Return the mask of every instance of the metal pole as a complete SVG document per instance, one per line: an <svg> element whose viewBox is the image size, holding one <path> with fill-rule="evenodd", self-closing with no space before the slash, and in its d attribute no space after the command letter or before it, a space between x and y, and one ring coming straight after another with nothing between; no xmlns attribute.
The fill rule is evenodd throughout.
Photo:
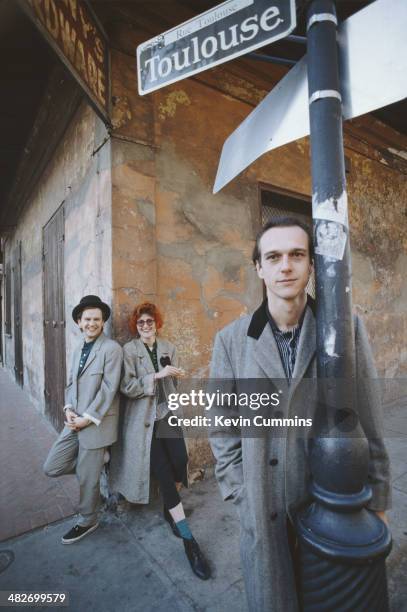
<svg viewBox="0 0 407 612"><path fill-rule="evenodd" d="M254 52L246 54L246 57L255 60L262 61L290 66L297 64L296 60L292 60L285 58L267 55Z"/></svg>
<svg viewBox="0 0 407 612"><path fill-rule="evenodd" d="M388 605L385 559L391 548L389 530L377 516L364 508L371 496L371 489L366 485L369 455L368 444L359 426L356 406L355 347L351 292L351 264L342 125L342 109L339 83L336 34L337 22L334 0L312 0L309 4L307 19L307 52L313 197L313 227L315 242L315 272L316 276L318 405L316 422L317 435L310 450L311 490L314 502L297 516L297 531L300 543L301 565L301 606L305 612L324 611L329 612L365 610L372 612L386 612Z"/></svg>

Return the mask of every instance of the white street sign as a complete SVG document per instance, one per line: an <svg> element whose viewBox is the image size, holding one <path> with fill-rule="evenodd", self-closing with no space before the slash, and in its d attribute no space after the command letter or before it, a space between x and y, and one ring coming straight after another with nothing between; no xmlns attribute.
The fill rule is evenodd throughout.
<svg viewBox="0 0 407 612"><path fill-rule="evenodd" d="M407 0L377 0L340 24L338 31L340 81L344 119L350 119L404 99L407 95ZM308 103L308 85L306 55L289 72L227 139L224 144L213 191L216 193L264 153L310 134Z"/></svg>
<svg viewBox="0 0 407 612"><path fill-rule="evenodd" d="M143 95L202 71L208 69L278 40L290 34L296 27L296 13L295 0L227 0L221 4L174 28L139 45L137 49L138 84L139 95Z"/></svg>

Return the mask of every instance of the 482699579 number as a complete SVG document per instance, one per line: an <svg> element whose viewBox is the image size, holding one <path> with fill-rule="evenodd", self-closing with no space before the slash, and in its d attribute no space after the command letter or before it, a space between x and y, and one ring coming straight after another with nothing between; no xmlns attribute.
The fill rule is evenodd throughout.
<svg viewBox="0 0 407 612"><path fill-rule="evenodd" d="M25 592L21 591L0 591L0 606L14 606L18 607L25 606L45 606L49 605L58 606L69 606L69 597L67 593L63 592L41 592L29 591Z"/></svg>

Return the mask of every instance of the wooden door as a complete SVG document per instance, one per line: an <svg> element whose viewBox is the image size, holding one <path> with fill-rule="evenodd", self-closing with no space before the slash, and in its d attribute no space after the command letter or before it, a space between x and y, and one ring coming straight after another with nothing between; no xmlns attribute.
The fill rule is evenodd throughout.
<svg viewBox="0 0 407 612"><path fill-rule="evenodd" d="M22 333L22 286L21 263L21 243L20 241L14 249L13 258L13 276L14 298L14 352L14 369L16 382L21 386L23 386L23 356Z"/></svg>
<svg viewBox="0 0 407 612"><path fill-rule="evenodd" d="M63 428L64 416L62 409L64 405L64 392L66 381L65 343L64 287L64 210L62 205L43 229L43 297L44 319L44 339L45 349L44 372L45 383L44 388L46 415L53 425L59 431Z"/></svg>

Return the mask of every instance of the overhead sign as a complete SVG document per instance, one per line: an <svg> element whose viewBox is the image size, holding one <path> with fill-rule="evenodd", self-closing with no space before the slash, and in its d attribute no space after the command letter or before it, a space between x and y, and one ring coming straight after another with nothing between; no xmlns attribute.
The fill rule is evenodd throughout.
<svg viewBox="0 0 407 612"><path fill-rule="evenodd" d="M296 26L296 17L295 0L228 0L216 7L138 46L137 51L138 77L138 87L140 96L187 77L235 58L287 36Z"/></svg>
<svg viewBox="0 0 407 612"><path fill-rule="evenodd" d="M82 88L97 112L106 120L109 116L109 52L106 38L96 18L85 0L19 0L22 7L63 62Z"/></svg>
<svg viewBox="0 0 407 612"><path fill-rule="evenodd" d="M405 35L407 20L407 0L377 0L340 24L338 30L340 84L344 119L350 119L404 99L407 95L407 39ZM310 134L308 102L308 87L306 55L289 72L227 139L224 144L213 191L216 193L263 154L278 147Z"/></svg>

